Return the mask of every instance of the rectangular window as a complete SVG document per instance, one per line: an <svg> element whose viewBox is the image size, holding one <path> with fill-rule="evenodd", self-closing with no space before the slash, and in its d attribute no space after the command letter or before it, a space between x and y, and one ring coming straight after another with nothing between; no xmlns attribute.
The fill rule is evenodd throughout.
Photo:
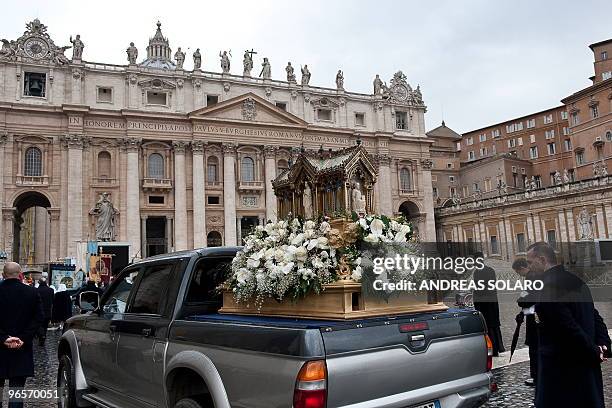
<svg viewBox="0 0 612 408"><path fill-rule="evenodd" d="M535 118L534 118L527 120L527 128L531 128L535 127Z"/></svg>
<svg viewBox="0 0 612 408"><path fill-rule="evenodd" d="M484 182L484 190L487 192L491 190L491 181L490 179L486 179Z"/></svg>
<svg viewBox="0 0 612 408"><path fill-rule="evenodd" d="M473 151L469 151L468 154L468 160L473 160L475 159L475 155Z"/></svg>
<svg viewBox="0 0 612 408"><path fill-rule="evenodd" d="M531 136L530 134L530 141L531 143L535 143L536 141L536 137L533 133Z"/></svg>
<svg viewBox="0 0 612 408"><path fill-rule="evenodd" d="M568 115L567 111L561 111L561 118L562 120L566 120L568 119Z"/></svg>
<svg viewBox="0 0 612 408"><path fill-rule="evenodd" d="M487 148L485 147L481 147L480 150L480 157L482 157L486 156L488 152L487 153Z"/></svg>
<svg viewBox="0 0 612 408"><path fill-rule="evenodd" d="M500 130L498 129L496 129L492 131L491 134L492 137L495 138L500 136Z"/></svg>
<svg viewBox="0 0 612 408"><path fill-rule="evenodd" d="M207 196L207 203L210 205L216 205L220 204L220 197L218 196Z"/></svg>
<svg viewBox="0 0 612 408"><path fill-rule="evenodd" d="M163 300L168 286L168 282L171 280L174 264L152 265L144 270L144 275L140 282L128 311L129 313L133 313L155 315L159 315L163 314L163 309L165 305Z"/></svg>
<svg viewBox="0 0 612 408"><path fill-rule="evenodd" d="M523 130L523 122L519 122L515 123L515 130L518 131Z"/></svg>
<svg viewBox="0 0 612 408"><path fill-rule="evenodd" d="M566 136L570 134L569 128L565 126L562 128L562 132L564 136Z"/></svg>
<svg viewBox="0 0 612 408"><path fill-rule="evenodd" d="M523 145L523 141L522 137L519 137L518 140L518 145L521 146Z"/></svg>
<svg viewBox="0 0 612 408"><path fill-rule="evenodd" d="M572 150L572 146L571 141L570 139L565 139L564 142L565 151L570 151Z"/></svg>
<svg viewBox="0 0 612 408"><path fill-rule="evenodd" d="M578 112L572 112L571 117L571 121L572 125L578 125L579 123L579 119Z"/></svg>
<svg viewBox="0 0 612 408"><path fill-rule="evenodd" d="M439 197L438 196L438 191L437 187L433 187L432 190L434 199L435 198Z"/></svg>
<svg viewBox="0 0 612 408"><path fill-rule="evenodd" d="M605 71L607 72L602 72L602 80L604 81L609 79L612 78L612 71Z"/></svg>
<svg viewBox="0 0 612 408"><path fill-rule="evenodd" d="M555 134L554 129L550 129L545 131L545 137L547 140L550 139L554 138Z"/></svg>
<svg viewBox="0 0 612 408"><path fill-rule="evenodd" d="M452 198L452 196L456 195L456 188L454 187L449 187L449 194Z"/></svg>
<svg viewBox="0 0 612 408"><path fill-rule="evenodd" d="M365 126L365 114L363 113L355 113L355 125L358 126Z"/></svg>
<svg viewBox="0 0 612 408"><path fill-rule="evenodd" d="M540 175L536 175L535 178L535 180L537 188L542 188L541 180L541 176Z"/></svg>
<svg viewBox="0 0 612 408"><path fill-rule="evenodd" d="M463 186L462 190L463 196L463 197L467 197L468 195L468 188L467 186Z"/></svg>
<svg viewBox="0 0 612 408"><path fill-rule="evenodd" d="M510 139L507 141L508 147L508 148L512 148L516 147L516 139Z"/></svg>
<svg viewBox="0 0 612 408"><path fill-rule="evenodd" d="M396 111L396 129L400 130L404 130L407 129L407 112L401 111Z"/></svg>
<svg viewBox="0 0 612 408"><path fill-rule="evenodd" d="M287 103L285 102L276 102L275 105L280 109L286 111L287 109Z"/></svg>
<svg viewBox="0 0 612 408"><path fill-rule="evenodd" d="M548 230L547 233L547 241L555 250L557 246L556 243L556 231L554 230Z"/></svg>
<svg viewBox="0 0 612 408"><path fill-rule="evenodd" d="M147 104L154 105L167 105L167 93L163 92L147 91Z"/></svg>
<svg viewBox="0 0 612 408"><path fill-rule="evenodd" d="M549 124L553 122L553 115L551 114L547 115L545 115L543 116L544 124Z"/></svg>
<svg viewBox="0 0 612 408"><path fill-rule="evenodd" d="M165 201L164 196L158 196L150 195L148 198L148 199L149 204L164 204Z"/></svg>
<svg viewBox="0 0 612 408"><path fill-rule="evenodd" d="M479 185L478 183L474 183L473 186L473 191L477 191L481 189L479 189Z"/></svg>
<svg viewBox="0 0 612 408"><path fill-rule="evenodd" d="M515 128L514 130L514 124L510 124L512 125L506 125L506 133L509 133L507 134L514 132Z"/></svg>
<svg viewBox="0 0 612 408"><path fill-rule="evenodd" d="M496 154L496 146L494 143L492 146L492 154Z"/></svg>
<svg viewBox="0 0 612 408"><path fill-rule="evenodd" d="M482 142L486 141L486 134L480 134L479 137L480 142Z"/></svg>
<svg viewBox="0 0 612 408"><path fill-rule="evenodd" d="M469 146L473 145L473 137L471 136L466 139L466 144Z"/></svg>
<svg viewBox="0 0 612 408"><path fill-rule="evenodd" d="M25 72L24 77L24 89L23 94L24 96L41 97L46 97L46 73Z"/></svg>
<svg viewBox="0 0 612 408"><path fill-rule="evenodd" d="M526 246L525 237L524 233L518 233L517 235L516 233L517 248L519 253L523 253L526 252Z"/></svg>
<svg viewBox="0 0 612 408"><path fill-rule="evenodd" d="M595 105L591 107L591 114L592 118L597 118L599 116L598 107L599 106Z"/></svg>
<svg viewBox="0 0 612 408"><path fill-rule="evenodd" d="M98 87L97 90L97 102L106 103L112 103L113 101L112 88L104 87Z"/></svg>
<svg viewBox="0 0 612 408"><path fill-rule="evenodd" d="M607 60L608 56L608 55L607 51L602 51L600 55L601 55L601 60Z"/></svg>
<svg viewBox="0 0 612 408"><path fill-rule="evenodd" d="M498 244L497 237L496 235L491 235L490 238L490 242L491 254L499 254L499 248Z"/></svg>
<svg viewBox="0 0 612 408"><path fill-rule="evenodd" d="M529 149L530 155L530 159L534 159L538 158L538 150L537 146L530 147L530 151Z"/></svg>
<svg viewBox="0 0 612 408"><path fill-rule="evenodd" d="M318 109L317 110L317 119L320 121L332 121L332 111L329 109L320 108Z"/></svg>
<svg viewBox="0 0 612 408"><path fill-rule="evenodd" d="M554 155L556 152L556 147L555 143L549 143L548 145L547 143L548 153L550 155Z"/></svg>
<svg viewBox="0 0 612 408"><path fill-rule="evenodd" d="M452 169L453 168L453 164L451 163L447 163L447 167L448 169Z"/></svg>
<svg viewBox="0 0 612 408"><path fill-rule="evenodd" d="M206 106L209 106L214 105L218 103L218 95L207 95L206 98Z"/></svg>
<svg viewBox="0 0 612 408"><path fill-rule="evenodd" d="M461 151L462 150L461 147L461 142L457 142L456 145L456 147L457 151Z"/></svg>
<svg viewBox="0 0 612 408"><path fill-rule="evenodd" d="M584 152L582 151L578 152L576 152L576 161L577 165L580 165L584 164Z"/></svg>
<svg viewBox="0 0 612 408"><path fill-rule="evenodd" d="M449 182L454 183L455 181L455 177L453 176L449 176Z"/></svg>

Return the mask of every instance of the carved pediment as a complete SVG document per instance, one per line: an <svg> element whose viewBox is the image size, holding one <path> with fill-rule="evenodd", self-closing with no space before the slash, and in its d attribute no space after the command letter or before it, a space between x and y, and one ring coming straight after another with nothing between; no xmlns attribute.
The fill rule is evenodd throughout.
<svg viewBox="0 0 612 408"><path fill-rule="evenodd" d="M316 110L317 109L321 108L328 109L333 109L333 110L337 109L340 105L340 103L332 99L326 97L323 97L319 98L311 99L310 102Z"/></svg>
<svg viewBox="0 0 612 408"><path fill-rule="evenodd" d="M154 90L171 90L177 87L176 83L165 79L159 78L149 78L151 79L146 79L138 82L138 85L143 88Z"/></svg>
<svg viewBox="0 0 612 408"><path fill-rule="evenodd" d="M37 18L26 25L26 30L23 35L16 40L12 41L2 39L2 47L0 51L0 59L16 61L19 56L22 62L38 63L43 62L59 65L69 64L70 60L63 53L72 46L57 47L47 32L47 26L43 24Z"/></svg>
<svg viewBox="0 0 612 408"><path fill-rule="evenodd" d="M299 118L274 105L262 98L250 92L217 104L194 111L189 115L191 119L195 119L243 122L261 123L282 125L301 126L306 127L306 122Z"/></svg>

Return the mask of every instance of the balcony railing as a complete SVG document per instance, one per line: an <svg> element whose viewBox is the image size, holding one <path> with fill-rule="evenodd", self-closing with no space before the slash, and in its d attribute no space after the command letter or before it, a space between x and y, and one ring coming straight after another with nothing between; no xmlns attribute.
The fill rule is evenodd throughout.
<svg viewBox="0 0 612 408"><path fill-rule="evenodd" d="M219 181L206 181L206 188L213 189L222 189L223 187L223 182Z"/></svg>
<svg viewBox="0 0 612 408"><path fill-rule="evenodd" d="M16 175L16 185L21 186L49 186L49 176L43 175L45 176L30 176Z"/></svg>
<svg viewBox="0 0 612 408"><path fill-rule="evenodd" d="M264 182L262 181L244 181L240 180L239 183L239 189L244 190L260 190L264 188Z"/></svg>
<svg viewBox="0 0 612 408"><path fill-rule="evenodd" d="M161 190L172 189L172 180L164 178L143 178L143 189Z"/></svg>
<svg viewBox="0 0 612 408"><path fill-rule="evenodd" d="M103 177L93 177L92 180L92 186L99 187L103 187L108 186L108 187L117 185L117 179L115 178Z"/></svg>

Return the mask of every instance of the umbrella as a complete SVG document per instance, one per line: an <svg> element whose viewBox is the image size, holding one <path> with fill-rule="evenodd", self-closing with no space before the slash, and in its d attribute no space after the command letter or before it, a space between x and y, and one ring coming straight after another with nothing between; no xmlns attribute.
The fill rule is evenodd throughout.
<svg viewBox="0 0 612 408"><path fill-rule="evenodd" d="M512 357L516 349L517 344L520 333L520 329L522 324L524 320L524 316L523 312L520 312L516 317L516 323L517 323L513 336L511 345L510 356L509 362L511 362Z"/></svg>

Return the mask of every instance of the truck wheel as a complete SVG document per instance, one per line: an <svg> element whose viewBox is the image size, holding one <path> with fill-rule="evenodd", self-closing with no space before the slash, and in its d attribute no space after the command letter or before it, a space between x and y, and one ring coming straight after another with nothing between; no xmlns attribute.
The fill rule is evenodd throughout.
<svg viewBox="0 0 612 408"><path fill-rule="evenodd" d="M212 402L210 405L207 403L203 402L199 402L200 400L201 399L183 398L174 405L174 408L206 408L213 407ZM209 400L211 399L207 398L205 399Z"/></svg>
<svg viewBox="0 0 612 408"><path fill-rule="evenodd" d="M59 390L58 408L76 408L76 397L74 379L74 368L70 357L66 355L62 355L59 362L57 385Z"/></svg>

